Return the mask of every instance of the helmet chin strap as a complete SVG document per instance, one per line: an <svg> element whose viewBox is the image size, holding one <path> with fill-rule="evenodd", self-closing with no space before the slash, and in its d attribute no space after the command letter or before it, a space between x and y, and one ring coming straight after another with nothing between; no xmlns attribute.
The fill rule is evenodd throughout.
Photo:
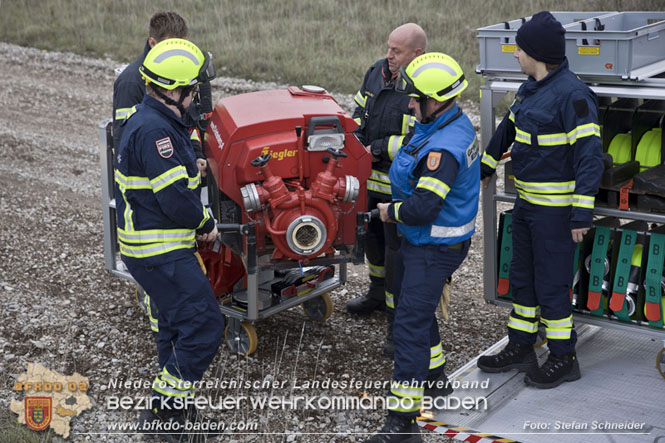
<svg viewBox="0 0 665 443"><path fill-rule="evenodd" d="M182 118L187 112L183 105L184 100L189 93L188 88L181 88L180 92L181 92L179 101L175 101L163 93L157 88L153 88L153 90L157 96L164 100L164 102L168 105L176 106L180 112Z"/></svg>
<svg viewBox="0 0 665 443"><path fill-rule="evenodd" d="M426 124L430 123L435 120L442 111L447 108L454 99L454 97L447 100L440 105L436 110L426 117L423 117L420 123L422 124ZM426 110L426 106L427 100L421 100L420 103L421 115L425 116Z"/></svg>

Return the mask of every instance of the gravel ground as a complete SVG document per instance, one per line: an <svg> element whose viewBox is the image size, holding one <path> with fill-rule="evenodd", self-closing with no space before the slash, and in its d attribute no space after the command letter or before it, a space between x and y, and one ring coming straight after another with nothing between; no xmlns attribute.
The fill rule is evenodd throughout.
<svg viewBox="0 0 665 443"><path fill-rule="evenodd" d="M149 391L108 387L109 380L152 380L157 369L154 345L146 319L134 301L134 286L111 275L104 269L103 258L98 125L110 116L115 62L44 51L0 43L3 86L0 90L0 375L0 416L15 422L16 416L7 416L10 398L20 399L11 387L30 361L68 375L78 372L91 380L89 394L94 406L73 420L71 441L141 441L140 435L89 435L107 432L111 423L135 421L137 411L112 411L106 406L109 396L148 396ZM273 380L285 386L269 390L246 387L203 390L203 395L259 397L263 395L287 396L384 395L384 389L355 388L345 391L326 386L306 389L306 381L390 380L393 364L381 354L386 322L380 313L360 319L345 313L345 302L365 292L368 282L366 266L349 266L349 283L332 293L336 312L322 325L307 321L300 308L285 311L256 324L260 347L251 357L238 357L222 345L205 379L259 382ZM217 440L236 442L290 441L333 442L362 441L383 424L384 411L297 409L226 408L222 415L227 422L257 424L257 433L230 433ZM454 276L449 320L438 319L450 373L504 335L507 310L486 304L482 297L482 232L475 234L469 256ZM261 89L280 88L284 85L254 83L239 79L219 78L214 83L214 98ZM353 106L352 96L335 96L346 110ZM478 128L478 110L468 103L464 106ZM424 441L445 441L442 437L423 431ZM60 441L59 437L49 434L40 441Z"/></svg>

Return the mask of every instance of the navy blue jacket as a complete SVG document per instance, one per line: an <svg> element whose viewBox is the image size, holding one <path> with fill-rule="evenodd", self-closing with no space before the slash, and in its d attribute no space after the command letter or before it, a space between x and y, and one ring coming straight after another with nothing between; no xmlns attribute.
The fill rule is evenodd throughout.
<svg viewBox="0 0 665 443"><path fill-rule="evenodd" d="M119 243L124 262L136 261L147 266L162 264L192 253L195 243L195 235L212 231L214 227L214 220L201 202L197 190L200 183L200 176L191 145L188 129L174 113L160 101L146 95L134 114L127 120L119 146L116 151L115 194Z"/></svg>
<svg viewBox="0 0 665 443"><path fill-rule="evenodd" d="M134 61L123 70L115 80L113 90L113 129L114 145L116 148L119 144L123 129L121 124L129 115L133 107L141 102L145 94L145 83L139 72L139 68L142 64L147 54L151 48L146 41L143 53Z"/></svg>
<svg viewBox="0 0 665 443"><path fill-rule="evenodd" d="M386 58L376 62L366 73L361 87L354 99L358 105L353 114L353 119L360 125L354 132L363 145L371 145L371 154L381 160L372 164L372 172L368 182L368 191L377 197L389 200L391 192L388 174L391 164L407 135L412 131L415 119L408 107L410 99L408 95L397 92L394 88L394 82Z"/></svg>
<svg viewBox="0 0 665 443"><path fill-rule="evenodd" d="M568 62L566 58L563 63L540 81L530 78L520 86L515 100L490 141L483 156L481 177L485 178L493 174L502 156L512 144L511 156L516 188L519 198L531 204L552 207L572 207L571 229L591 226L594 201L603 171L602 150L598 120L598 108L596 94L568 69Z"/></svg>

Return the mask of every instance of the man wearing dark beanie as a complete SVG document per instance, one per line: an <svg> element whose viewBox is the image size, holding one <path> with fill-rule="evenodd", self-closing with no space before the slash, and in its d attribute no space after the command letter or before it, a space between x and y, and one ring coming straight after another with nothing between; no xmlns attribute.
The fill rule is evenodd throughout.
<svg viewBox="0 0 665 443"><path fill-rule="evenodd" d="M486 188L503 154L513 145L511 155L517 193L512 219L513 254L510 271L513 307L508 322L509 342L499 354L479 358L477 365L482 371L494 373L515 369L526 372L525 383L538 388L553 388L564 382L578 380L581 376L575 351L576 335L573 325L568 285L571 281L575 248L592 224L593 207L603 168L596 96L568 67L565 51L565 30L550 12L544 11L536 14L518 29L516 38L517 48L514 55L528 79L519 88L515 100L486 148L481 165L481 178ZM546 362L539 368L533 346L536 341L539 321L545 325L550 354Z"/></svg>
<svg viewBox="0 0 665 443"><path fill-rule="evenodd" d="M550 12L543 11L534 15L531 20L525 23L518 29L516 37L516 42L519 47L531 57L538 61L550 64L561 64L565 58L565 41L564 37L565 31L561 24L554 18Z"/></svg>

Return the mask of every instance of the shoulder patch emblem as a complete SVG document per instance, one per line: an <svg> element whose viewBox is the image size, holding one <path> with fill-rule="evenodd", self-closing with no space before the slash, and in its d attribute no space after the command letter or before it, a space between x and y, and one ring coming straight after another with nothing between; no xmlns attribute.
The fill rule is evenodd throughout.
<svg viewBox="0 0 665 443"><path fill-rule="evenodd" d="M170 158L173 154L174 149L169 136L168 137L155 141L156 148L160 156L164 158Z"/></svg>
<svg viewBox="0 0 665 443"><path fill-rule="evenodd" d="M442 156L441 152L431 152L428 154L427 163L427 168L431 171L436 171L440 165L441 157Z"/></svg>

